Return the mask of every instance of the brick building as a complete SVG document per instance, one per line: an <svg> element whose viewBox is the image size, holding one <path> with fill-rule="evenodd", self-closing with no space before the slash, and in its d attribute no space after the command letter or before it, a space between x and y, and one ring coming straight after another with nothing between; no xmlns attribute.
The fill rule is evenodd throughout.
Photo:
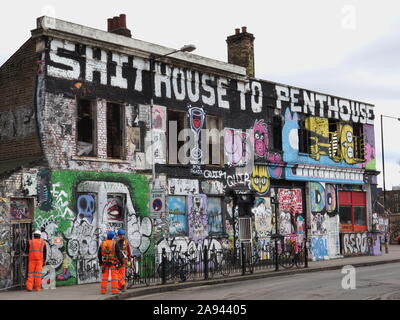
<svg viewBox="0 0 400 320"><path fill-rule="evenodd" d="M0 252L3 270L0 287L15 285L25 260L20 252L25 242L18 241L20 250L15 252L16 234L28 239L32 228L40 228L48 244L47 281L63 285L98 281L100 276L96 257L99 242L109 229L126 228L131 246L143 253L178 250L199 252L205 245L213 249L238 247L245 239L248 246L268 244L275 229L274 209L278 211L279 233L301 245L308 238L310 259L318 260L356 254L379 254L379 234L372 232L372 206L376 185L374 129L374 105L255 78L254 37L243 27L227 38L229 64L135 39L126 25L126 16L109 19L107 32L47 17L39 18L30 38L0 69L0 224L2 240L10 246Z"/></svg>

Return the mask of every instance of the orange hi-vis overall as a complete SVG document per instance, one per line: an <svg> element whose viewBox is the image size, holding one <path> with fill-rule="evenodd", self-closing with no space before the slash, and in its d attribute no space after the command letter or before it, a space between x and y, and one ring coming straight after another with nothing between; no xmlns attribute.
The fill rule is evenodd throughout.
<svg viewBox="0 0 400 320"><path fill-rule="evenodd" d="M26 289L30 291L32 290L34 285L36 291L41 291L42 278L43 258L43 253L45 245L45 241L41 239L33 239L29 241L29 252L28 259L29 259L27 280L26 283Z"/></svg>
<svg viewBox="0 0 400 320"><path fill-rule="evenodd" d="M118 283L119 277L119 273L116 267L118 260L116 254L116 243L112 240L105 240L101 245L101 251L103 262L103 268L101 286L101 293L107 293L108 280L110 271L111 271L111 281L112 293L119 293L119 288Z"/></svg>
<svg viewBox="0 0 400 320"><path fill-rule="evenodd" d="M119 280L118 284L120 289L123 289L126 283L125 278L126 280L126 270L128 259L128 250L127 246L128 246L127 240L123 240L122 253L124 257L123 265L118 269L119 273Z"/></svg>

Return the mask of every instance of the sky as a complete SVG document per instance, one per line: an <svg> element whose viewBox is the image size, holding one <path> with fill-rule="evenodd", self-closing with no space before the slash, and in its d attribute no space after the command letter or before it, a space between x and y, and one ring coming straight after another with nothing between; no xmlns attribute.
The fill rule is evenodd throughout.
<svg viewBox="0 0 400 320"><path fill-rule="evenodd" d="M122 13L127 14L127 24L134 38L178 49L186 44L194 44L197 48L195 54L222 61L227 61L226 37L234 33L235 28L247 26L247 31L255 35L255 69L257 78L273 81L374 104L376 117L375 128L377 170L382 171L380 114L400 118L400 6L400 2L388 0L336 0L332 1L310 0L228 0L204 0L200 1L178 0L157 0L138 1L134 0L104 1L44 1L14 0L3 4L0 25L2 44L0 48L0 66L30 37L30 31L36 27L36 18L45 15L103 30L107 30L107 19ZM389 191L394 185L400 185L400 144L397 136L400 131L400 121L384 117L384 142L386 187ZM382 174L378 178L378 184L382 186Z"/></svg>

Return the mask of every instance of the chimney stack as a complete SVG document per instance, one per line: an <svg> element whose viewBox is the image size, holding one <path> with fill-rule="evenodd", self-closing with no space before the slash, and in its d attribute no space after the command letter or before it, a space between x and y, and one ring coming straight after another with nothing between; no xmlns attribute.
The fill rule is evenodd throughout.
<svg viewBox="0 0 400 320"><path fill-rule="evenodd" d="M127 29L126 22L126 15L124 14L120 14L120 17L116 16L108 19L108 32L109 32L121 35L128 37L132 37L131 30Z"/></svg>
<svg viewBox="0 0 400 320"><path fill-rule="evenodd" d="M234 64L240 66L245 67L247 71L247 75L250 77L254 77L255 73L254 50L254 42L255 38L253 34L247 32L247 27L243 26L241 30L238 28L235 29L235 34L227 37L228 55L228 63Z"/></svg>

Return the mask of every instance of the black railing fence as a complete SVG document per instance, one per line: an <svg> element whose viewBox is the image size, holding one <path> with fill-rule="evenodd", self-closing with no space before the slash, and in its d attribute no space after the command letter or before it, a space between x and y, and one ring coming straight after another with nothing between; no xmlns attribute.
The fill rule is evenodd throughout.
<svg viewBox="0 0 400 320"><path fill-rule="evenodd" d="M285 269L295 266L301 269L305 265L304 250L301 248L294 249L286 244L279 243L279 249L277 254L275 251L275 247L272 245L261 247L254 247L250 244L242 243L241 247L233 249L224 249L216 250L205 247L201 250L190 252L168 252L164 249L160 252L153 254L145 254L140 257L135 257L132 266L127 272L128 276L132 281L128 281L130 287L140 285L163 284L190 281L197 281L215 279L233 276L239 276L267 270L276 270L276 258L279 266Z"/></svg>

